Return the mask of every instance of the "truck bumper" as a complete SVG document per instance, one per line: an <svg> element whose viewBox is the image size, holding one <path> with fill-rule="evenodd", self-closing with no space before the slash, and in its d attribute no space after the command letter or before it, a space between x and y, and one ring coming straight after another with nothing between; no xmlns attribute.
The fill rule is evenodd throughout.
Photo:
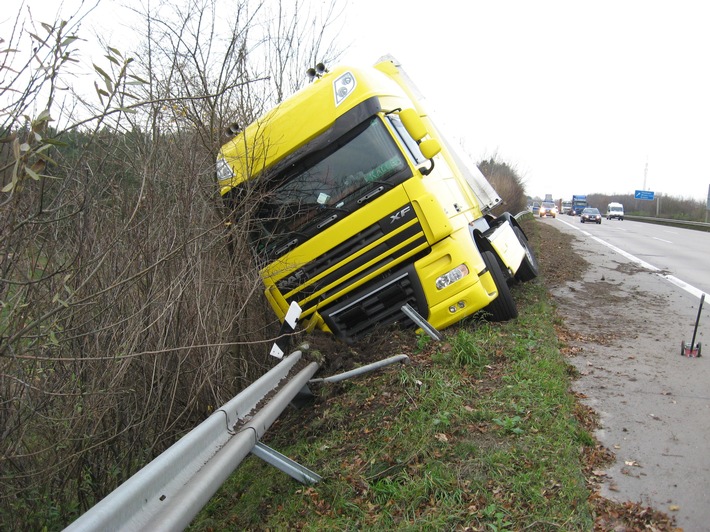
<svg viewBox="0 0 710 532"><path fill-rule="evenodd" d="M428 314L422 313L434 328L443 329L484 308L497 297L497 290L490 274L485 268L481 255L467 229L461 229L433 246L431 254L416 263L416 268L428 305ZM462 264L466 265L469 271L465 277L440 290L436 288L436 279Z"/></svg>

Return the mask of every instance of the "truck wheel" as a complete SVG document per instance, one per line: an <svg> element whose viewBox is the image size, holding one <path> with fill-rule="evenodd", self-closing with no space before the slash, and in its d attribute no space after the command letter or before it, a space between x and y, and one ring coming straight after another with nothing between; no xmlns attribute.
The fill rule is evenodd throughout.
<svg viewBox="0 0 710 532"><path fill-rule="evenodd" d="M498 291L498 296L484 309L489 315L490 322L507 321L516 318L518 315L517 307L513 299L505 277L495 256L492 251L484 251L482 254L483 260L491 274Z"/></svg>
<svg viewBox="0 0 710 532"><path fill-rule="evenodd" d="M518 227L514 227L513 229L517 237L524 249L525 255L516 274L516 279L521 282L526 282L531 280L538 276L539 272L538 264L535 255L530 247L529 243L522 230Z"/></svg>

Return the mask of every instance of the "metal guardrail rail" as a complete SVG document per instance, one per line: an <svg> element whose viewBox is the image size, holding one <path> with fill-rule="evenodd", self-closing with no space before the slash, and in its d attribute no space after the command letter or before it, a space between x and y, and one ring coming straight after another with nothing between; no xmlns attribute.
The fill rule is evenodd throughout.
<svg viewBox="0 0 710 532"><path fill-rule="evenodd" d="M232 472L252 450L269 427L320 367L314 362L309 364L279 390L266 406L249 418L259 402L284 380L302 356L302 351L295 351L151 462L66 528L67 531L150 530L179 530L185 528Z"/></svg>
<svg viewBox="0 0 710 532"><path fill-rule="evenodd" d="M704 231L710 231L710 223L691 221L658 218L643 216L630 215L626 214L624 218L635 221L663 225L685 228Z"/></svg>

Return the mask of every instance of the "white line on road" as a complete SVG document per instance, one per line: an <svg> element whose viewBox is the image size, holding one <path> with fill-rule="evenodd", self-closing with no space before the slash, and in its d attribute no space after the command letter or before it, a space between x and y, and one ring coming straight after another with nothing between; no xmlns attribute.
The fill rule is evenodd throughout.
<svg viewBox="0 0 710 532"><path fill-rule="evenodd" d="M667 240L656 237L652 237L653 239L666 243L672 244L672 242Z"/></svg>
<svg viewBox="0 0 710 532"><path fill-rule="evenodd" d="M571 228L589 237L631 261L655 273L664 279L694 296L699 298L704 294L710 299L710 295L678 278L672 275L663 273L661 269L615 246L588 232L578 228L573 225L558 218L559 221L567 225Z"/></svg>

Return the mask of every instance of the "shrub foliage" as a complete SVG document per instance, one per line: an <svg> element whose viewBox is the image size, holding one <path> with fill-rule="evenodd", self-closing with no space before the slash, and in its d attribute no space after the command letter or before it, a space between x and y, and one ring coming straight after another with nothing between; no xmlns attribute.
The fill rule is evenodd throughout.
<svg viewBox="0 0 710 532"><path fill-rule="evenodd" d="M244 1L230 3L230 28L220 34L215 24L218 1L199 0L186 11L164 5L144 14L145 30L136 58L107 45L103 63L93 65L95 91L91 98L70 92L81 45L87 41L81 32L82 12L47 25L18 12L10 42L4 42L0 57L0 272L0 529L61 528L99 500L270 367L268 338L277 330L274 316L265 306L257 270L245 253L239 217L225 211L216 191L213 169L227 121L248 122L292 89L295 68L305 72L313 56L328 59L330 51L311 27L327 27L336 11L311 16L271 2L276 8ZM312 46L300 45L307 29Z"/></svg>

